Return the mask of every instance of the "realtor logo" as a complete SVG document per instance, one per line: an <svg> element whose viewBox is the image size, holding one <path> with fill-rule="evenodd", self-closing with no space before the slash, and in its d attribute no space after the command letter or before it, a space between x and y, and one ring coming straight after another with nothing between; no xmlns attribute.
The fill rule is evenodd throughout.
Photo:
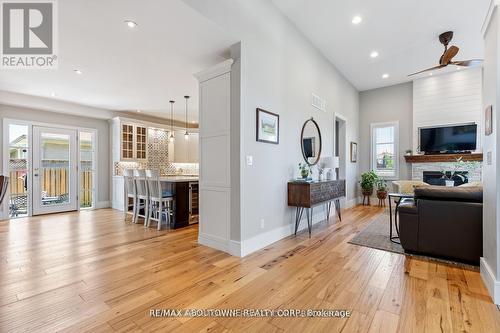
<svg viewBox="0 0 500 333"><path fill-rule="evenodd" d="M13 0L3 0L1 3L2 32L1 33L2 38L1 65L2 69L10 68L17 69L41 68L48 69L57 67L56 44L56 12L55 8L56 4L54 0L33 0L29 2L24 2Z"/></svg>

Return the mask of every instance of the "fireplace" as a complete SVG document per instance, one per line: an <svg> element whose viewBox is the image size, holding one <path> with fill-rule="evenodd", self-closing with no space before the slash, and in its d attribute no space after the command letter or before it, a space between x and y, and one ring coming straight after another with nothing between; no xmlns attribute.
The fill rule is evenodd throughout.
<svg viewBox="0 0 500 333"><path fill-rule="evenodd" d="M438 171L423 171L423 181L428 184L433 185L444 186L445 184L445 180L443 177L442 172ZM455 175L452 179L454 182L454 186L458 186L468 182L468 172L466 171L459 171L455 174L460 174L465 178L463 179L457 175ZM448 177L452 174L448 171L446 173Z"/></svg>

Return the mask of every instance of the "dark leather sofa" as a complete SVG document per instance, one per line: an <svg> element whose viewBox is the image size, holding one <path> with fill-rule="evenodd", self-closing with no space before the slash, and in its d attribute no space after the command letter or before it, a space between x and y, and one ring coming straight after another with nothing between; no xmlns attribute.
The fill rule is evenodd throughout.
<svg viewBox="0 0 500 333"><path fill-rule="evenodd" d="M404 202L399 206L399 228L401 244L405 252L422 254L454 260L477 265L482 254L482 225L483 193L482 187L457 187L427 186L415 188L415 199Z"/></svg>

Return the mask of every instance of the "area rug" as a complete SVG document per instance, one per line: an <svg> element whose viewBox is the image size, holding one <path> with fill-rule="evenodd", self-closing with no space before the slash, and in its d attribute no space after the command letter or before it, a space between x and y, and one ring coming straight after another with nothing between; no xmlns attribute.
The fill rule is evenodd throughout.
<svg viewBox="0 0 500 333"><path fill-rule="evenodd" d="M433 261L460 267L472 270L478 271L479 267L449 260L420 255L405 253L401 245L390 241L389 236L390 229L389 224L389 214L387 210L378 217L361 231L348 242L351 244L368 247L391 252L402 254L424 260ZM395 229L393 229L393 235L397 235Z"/></svg>

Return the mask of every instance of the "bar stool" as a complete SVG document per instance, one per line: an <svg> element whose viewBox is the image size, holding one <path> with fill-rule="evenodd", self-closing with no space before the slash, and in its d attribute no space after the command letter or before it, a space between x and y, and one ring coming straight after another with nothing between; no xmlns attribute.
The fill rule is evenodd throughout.
<svg viewBox="0 0 500 333"><path fill-rule="evenodd" d="M124 208L126 215L128 214L132 215L132 223L136 223L135 219L136 215L136 188L132 169L126 169L123 171L125 190L125 197ZM130 203L130 199L132 199L132 203Z"/></svg>
<svg viewBox="0 0 500 333"><path fill-rule="evenodd" d="M148 215L149 203L149 196L147 183L146 174L145 170L134 170L134 179L136 191L135 217L135 222L136 224L139 217L144 218L144 225L146 226L149 214ZM141 214L141 208L144 212L144 214Z"/></svg>
<svg viewBox="0 0 500 333"><path fill-rule="evenodd" d="M162 215L165 214L167 226L170 225L172 212L173 212L173 193L167 190L163 190L159 177L159 172L156 170L146 170L146 174L149 194L150 194L149 203L149 214L147 220L147 225L144 225L149 227L151 220L157 221L157 229L161 231Z"/></svg>

